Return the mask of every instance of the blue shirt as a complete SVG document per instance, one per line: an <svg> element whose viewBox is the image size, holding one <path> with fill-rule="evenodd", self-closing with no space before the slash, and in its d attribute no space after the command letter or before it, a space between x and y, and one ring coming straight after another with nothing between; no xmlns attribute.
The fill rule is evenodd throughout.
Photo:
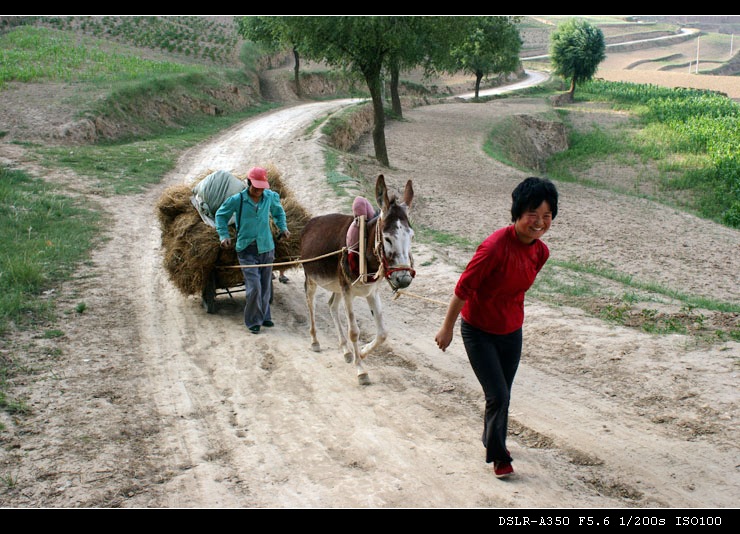
<svg viewBox="0 0 740 534"><path fill-rule="evenodd" d="M228 223L233 213L239 213L239 208L241 204L241 211L240 218L236 222L237 231L236 250L240 251L256 241L259 254L272 251L275 247L270 226L270 216L272 216L276 226L282 231L287 231L287 224L286 215L281 203L279 194L268 189L263 190L263 194L257 204L248 194L248 189L245 190L226 199L218 210L215 216L217 232L221 240L229 238Z"/></svg>

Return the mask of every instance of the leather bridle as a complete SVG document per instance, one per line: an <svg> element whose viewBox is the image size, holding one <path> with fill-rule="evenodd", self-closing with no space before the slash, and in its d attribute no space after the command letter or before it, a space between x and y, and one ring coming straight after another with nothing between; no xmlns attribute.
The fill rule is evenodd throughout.
<svg viewBox="0 0 740 534"><path fill-rule="evenodd" d="M381 227L382 218L378 217L379 221L376 221L376 241L374 249L374 253L381 266L383 276L387 281L395 293L399 288L393 282L391 278L392 274L399 271L407 271L414 278L416 273L413 267L413 258L411 265L401 264L390 266L385 253L383 245L383 235Z"/></svg>

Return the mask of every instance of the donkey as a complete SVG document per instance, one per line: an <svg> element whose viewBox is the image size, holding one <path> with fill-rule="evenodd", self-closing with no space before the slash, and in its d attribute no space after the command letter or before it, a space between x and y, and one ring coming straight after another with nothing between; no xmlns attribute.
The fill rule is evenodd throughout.
<svg viewBox="0 0 740 534"><path fill-rule="evenodd" d="M304 227L300 241L300 257L304 260L305 292L310 321L311 349L319 353L321 349L316 334L314 310L314 298L318 286L332 292L329 305L346 363L355 363L359 385L368 385L370 381L361 360L387 338L387 332L383 322L381 302L379 292L381 279L386 279L394 292L410 285L415 275L410 247L414 235L408 216L414 194L411 179L406 183L402 202L398 202L395 196L389 197L383 174L377 177L375 190L376 200L381 209L380 214L366 224L367 243L364 256L369 276L364 280L354 276L350 267L349 255L358 253L345 248L348 230L354 220L354 216L335 213L313 217ZM367 301L376 324L376 334L372 341L358 348L359 329L353 307L353 298L363 296ZM342 328L338 312L340 300L344 302L348 332L347 336Z"/></svg>

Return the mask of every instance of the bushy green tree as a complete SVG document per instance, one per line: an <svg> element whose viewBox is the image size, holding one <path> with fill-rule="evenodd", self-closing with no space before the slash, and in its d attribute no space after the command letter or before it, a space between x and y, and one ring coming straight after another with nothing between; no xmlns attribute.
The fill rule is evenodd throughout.
<svg viewBox="0 0 740 534"><path fill-rule="evenodd" d="M455 28L458 41L456 45L454 40L450 52L450 56L454 61L452 70L460 70L468 72L475 76L475 99L479 97L480 84L482 79L493 74L515 72L520 63L519 54L522 42L515 24L515 18L508 16L479 16L477 17L465 17L458 22L459 28Z"/></svg>
<svg viewBox="0 0 740 534"><path fill-rule="evenodd" d="M374 122L372 134L376 159L385 166L389 166L384 130L385 118L382 97L382 70L391 52L398 49L401 39L399 29L399 17L387 16L297 16L284 18L299 49L304 57L325 63L333 67L350 69L361 74L365 80L370 93L373 106Z"/></svg>
<svg viewBox="0 0 740 534"><path fill-rule="evenodd" d="M390 76L390 87L392 110L396 117L402 117L402 112L398 88L399 88L400 72L404 70L411 70L422 67L428 74L437 70L449 61L451 46L459 40L459 36L464 34L468 17L430 16L408 16L406 17L394 17L393 30L396 34L393 40L394 47L389 51L385 67Z"/></svg>
<svg viewBox="0 0 740 534"><path fill-rule="evenodd" d="M382 92L383 76L385 72L390 72L393 109L397 116L401 116L398 82L400 69L411 69L421 65L427 68L452 71L459 70L460 64L451 64L451 50L461 46L469 32L480 28L482 39L481 49L485 52L488 63L478 69L486 74L516 69L521 42L513 23L513 17L376 16L259 16L240 19L240 33L251 40L274 46L292 47L298 64L298 51L302 57L359 73L364 78L371 96L374 118L372 135L376 159L385 166L389 166L384 130L385 114Z"/></svg>
<svg viewBox="0 0 740 534"><path fill-rule="evenodd" d="M605 43L602 31L585 20L573 18L561 23L551 35L550 42L550 55L555 74L561 76L570 82L569 93L571 100L575 91L576 85L592 79L597 70L599 64L605 57Z"/></svg>
<svg viewBox="0 0 740 534"><path fill-rule="evenodd" d="M302 90L300 82L300 57L299 42L301 38L300 31L295 28L295 21L291 21L292 17L280 16L244 16L236 19L239 34L252 42L260 44L270 51L278 51L291 48L294 58L294 81L297 95L302 97Z"/></svg>

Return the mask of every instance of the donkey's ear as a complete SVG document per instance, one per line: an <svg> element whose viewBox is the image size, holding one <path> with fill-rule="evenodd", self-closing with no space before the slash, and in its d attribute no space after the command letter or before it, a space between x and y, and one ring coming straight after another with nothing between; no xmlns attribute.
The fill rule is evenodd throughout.
<svg viewBox="0 0 740 534"><path fill-rule="evenodd" d="M385 182L384 175L380 174L377 178L376 183L376 201L381 210L386 209L389 204L389 201Z"/></svg>
<svg viewBox="0 0 740 534"><path fill-rule="evenodd" d="M414 194L413 188L411 180L408 180L404 190L403 201L408 209L412 208L411 207Z"/></svg>

